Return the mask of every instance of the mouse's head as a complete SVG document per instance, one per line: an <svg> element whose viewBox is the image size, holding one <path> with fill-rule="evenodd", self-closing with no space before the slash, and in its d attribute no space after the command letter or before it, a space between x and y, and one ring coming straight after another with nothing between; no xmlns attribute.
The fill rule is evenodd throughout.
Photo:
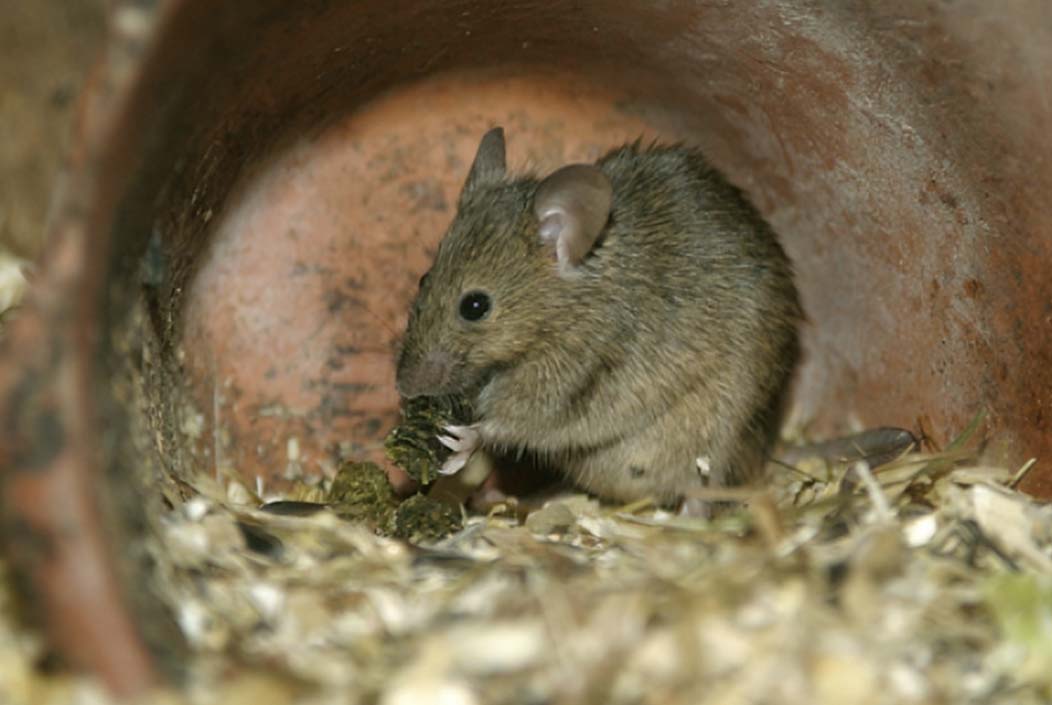
<svg viewBox="0 0 1052 705"><path fill-rule="evenodd" d="M439 247L432 269L421 279L398 360L397 385L400 393L407 397L462 393L478 388L496 371L515 364L544 336L558 335L559 311L573 302L572 284L581 274L581 267L609 218L612 192L608 178L594 165L570 165L539 182L533 178L507 179L503 130L495 128L484 135L458 202L458 213Z"/></svg>

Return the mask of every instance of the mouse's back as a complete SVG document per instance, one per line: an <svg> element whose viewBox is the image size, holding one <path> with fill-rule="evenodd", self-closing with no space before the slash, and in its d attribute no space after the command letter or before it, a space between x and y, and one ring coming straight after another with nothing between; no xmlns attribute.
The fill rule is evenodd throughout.
<svg viewBox="0 0 1052 705"><path fill-rule="evenodd" d="M797 326L803 317L789 260L772 230L740 190L724 179L697 150L682 145L645 147L637 143L614 150L597 163L613 184L613 206L601 246L596 249L594 261L608 287L619 293L618 315L634 321L636 332L621 343L634 351L626 357L636 363L622 375L623 392L652 400L659 393L675 397L682 388L697 383L708 387L729 414L759 405L779 394L798 358Z"/></svg>

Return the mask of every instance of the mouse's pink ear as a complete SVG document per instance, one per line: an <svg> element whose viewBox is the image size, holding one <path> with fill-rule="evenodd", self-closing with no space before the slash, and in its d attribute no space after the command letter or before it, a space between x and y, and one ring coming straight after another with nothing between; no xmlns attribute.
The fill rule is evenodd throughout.
<svg viewBox="0 0 1052 705"><path fill-rule="evenodd" d="M494 127L485 133L481 140L475 157L461 193L461 197L481 184L497 181L504 177L506 170L504 133L502 127Z"/></svg>
<svg viewBox="0 0 1052 705"><path fill-rule="evenodd" d="M539 234L542 240L554 247L560 273L564 275L572 274L592 249L609 219L612 203L612 186L606 175L595 165L573 164L558 169L540 183L534 198L534 212L539 222Z"/></svg>

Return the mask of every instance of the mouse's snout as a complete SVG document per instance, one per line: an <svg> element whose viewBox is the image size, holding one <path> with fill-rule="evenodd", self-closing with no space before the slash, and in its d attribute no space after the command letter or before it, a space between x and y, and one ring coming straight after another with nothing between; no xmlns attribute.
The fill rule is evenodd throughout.
<svg viewBox="0 0 1052 705"><path fill-rule="evenodd" d="M452 356L443 351L432 351L420 356L408 356L403 354L399 361L396 376L396 386L400 395L406 398L435 395L444 392L450 384L454 367Z"/></svg>

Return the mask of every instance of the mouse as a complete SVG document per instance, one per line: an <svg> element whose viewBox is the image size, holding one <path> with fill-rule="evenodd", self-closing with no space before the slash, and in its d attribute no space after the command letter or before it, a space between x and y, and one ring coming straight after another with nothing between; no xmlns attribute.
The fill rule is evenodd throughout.
<svg viewBox="0 0 1052 705"><path fill-rule="evenodd" d="M700 490L737 487L760 481L769 451L777 437L790 381L800 353L798 329L804 317L790 261L774 232L743 192L722 176L697 148L681 143L633 142L613 149L593 163L567 164L546 175L508 173L504 129L495 126L483 135L459 195L455 214L412 303L396 364L396 388L403 399L462 395L475 414L470 424L446 426L440 440L453 451L441 472L457 473L477 450L530 457L560 473L574 486L609 501L630 502L648 498L663 506L686 508ZM690 513L707 513L707 500Z"/></svg>

